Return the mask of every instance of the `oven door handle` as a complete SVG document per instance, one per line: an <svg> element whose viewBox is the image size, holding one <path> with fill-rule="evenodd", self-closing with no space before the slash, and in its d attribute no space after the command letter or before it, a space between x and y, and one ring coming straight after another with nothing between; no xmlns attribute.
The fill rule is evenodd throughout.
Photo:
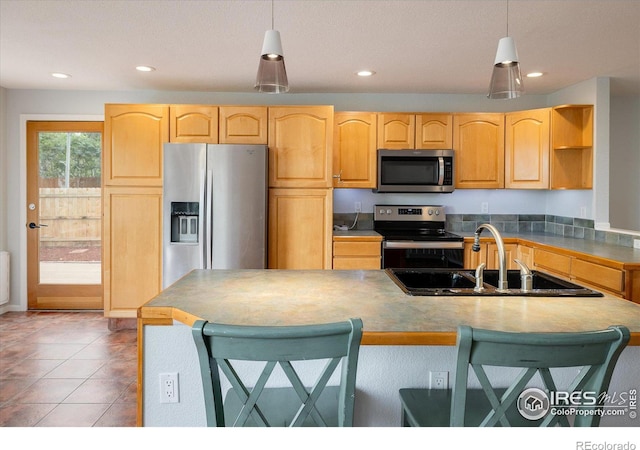
<svg viewBox="0 0 640 450"><path fill-rule="evenodd" d="M449 241L445 242L427 241L383 241L383 249L464 249L464 242Z"/></svg>

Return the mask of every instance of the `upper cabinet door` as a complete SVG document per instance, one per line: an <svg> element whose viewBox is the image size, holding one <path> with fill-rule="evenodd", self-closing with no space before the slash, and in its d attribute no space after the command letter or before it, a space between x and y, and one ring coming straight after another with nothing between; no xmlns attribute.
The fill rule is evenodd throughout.
<svg viewBox="0 0 640 450"><path fill-rule="evenodd" d="M505 114L505 187L515 189L549 189L549 180L550 108L532 110Z"/></svg>
<svg viewBox="0 0 640 450"><path fill-rule="evenodd" d="M334 188L376 188L376 121L377 117L376 113L358 112L337 112L334 116L333 183Z"/></svg>
<svg viewBox="0 0 640 450"><path fill-rule="evenodd" d="M104 185L137 186L162 186L162 152L163 144L169 140L169 105L141 105L105 104L104 143L103 161L104 165Z"/></svg>
<svg viewBox="0 0 640 450"><path fill-rule="evenodd" d="M493 189L504 188L504 113L468 113L466 114L454 114L454 137L456 188L466 188Z"/></svg>
<svg viewBox="0 0 640 450"><path fill-rule="evenodd" d="M411 114L396 114L382 113L378 115L378 126L377 147L383 149L411 149L415 148L415 115Z"/></svg>
<svg viewBox="0 0 640 450"><path fill-rule="evenodd" d="M185 105L170 105L170 142L175 143L207 143L214 144L218 143L218 108L214 106L198 105Z"/></svg>
<svg viewBox="0 0 640 450"><path fill-rule="evenodd" d="M416 117L416 132L415 149L451 149L453 136L453 114L418 114Z"/></svg>
<svg viewBox="0 0 640 450"><path fill-rule="evenodd" d="M328 188L332 187L332 148L333 126L333 106L301 106L289 107L269 107L269 187L295 187Z"/></svg>
<svg viewBox="0 0 640 450"><path fill-rule="evenodd" d="M268 115L266 106L222 106L218 108L220 113L219 122L219 143L224 144L268 144L267 133L268 128L267 119Z"/></svg>

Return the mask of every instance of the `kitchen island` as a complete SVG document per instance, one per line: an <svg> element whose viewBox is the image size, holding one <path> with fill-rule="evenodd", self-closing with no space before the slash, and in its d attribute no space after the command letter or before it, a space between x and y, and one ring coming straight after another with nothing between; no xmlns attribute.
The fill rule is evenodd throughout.
<svg viewBox="0 0 640 450"><path fill-rule="evenodd" d="M475 327L520 332L582 331L605 328L613 324L627 325L632 333L630 345L622 354L612 381L618 392L636 387L640 375L640 305L610 296L563 298L537 297L477 297L473 296L409 297L382 270L358 271L214 270L210 271L197 270L190 273L140 308L138 325L140 352L139 424L147 426L204 426L204 409L199 371L190 326L197 319L230 324L259 325L295 325L338 321L353 317L362 318L364 326L357 381L356 426L399 426L400 410L397 390L402 387L427 387L429 370L453 372L455 356L455 332L459 323ZM158 376L165 372L178 372L180 382L180 403L164 404L159 401ZM609 421L603 420L603 425L625 425L625 417Z"/></svg>

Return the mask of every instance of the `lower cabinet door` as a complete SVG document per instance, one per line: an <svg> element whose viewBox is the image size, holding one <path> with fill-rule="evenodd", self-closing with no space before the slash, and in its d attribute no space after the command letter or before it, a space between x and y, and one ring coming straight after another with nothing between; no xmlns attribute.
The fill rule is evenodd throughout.
<svg viewBox="0 0 640 450"><path fill-rule="evenodd" d="M162 257L162 188L135 188L116 187L104 189L104 252L103 271L105 317L120 318L136 317L138 307L151 299L161 291Z"/></svg>
<svg viewBox="0 0 640 450"><path fill-rule="evenodd" d="M307 270L332 268L332 189L301 189L271 188L269 192L269 234L268 253L269 269L303 269Z"/></svg>

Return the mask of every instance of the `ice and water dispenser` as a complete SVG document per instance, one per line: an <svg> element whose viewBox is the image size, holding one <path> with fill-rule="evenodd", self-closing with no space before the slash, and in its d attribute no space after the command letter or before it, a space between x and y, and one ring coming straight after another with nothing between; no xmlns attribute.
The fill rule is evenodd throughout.
<svg viewBox="0 0 640 450"><path fill-rule="evenodd" d="M171 243L198 243L199 215L199 202L171 202Z"/></svg>

